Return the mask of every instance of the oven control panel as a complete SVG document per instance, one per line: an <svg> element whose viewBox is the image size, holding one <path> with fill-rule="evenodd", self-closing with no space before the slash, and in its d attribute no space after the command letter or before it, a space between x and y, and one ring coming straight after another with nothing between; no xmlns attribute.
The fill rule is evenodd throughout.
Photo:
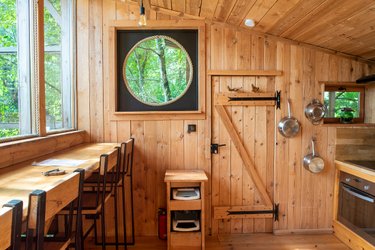
<svg viewBox="0 0 375 250"><path fill-rule="evenodd" d="M375 196L375 183L368 181L354 175L344 172L340 172L340 182L345 183L360 190Z"/></svg>

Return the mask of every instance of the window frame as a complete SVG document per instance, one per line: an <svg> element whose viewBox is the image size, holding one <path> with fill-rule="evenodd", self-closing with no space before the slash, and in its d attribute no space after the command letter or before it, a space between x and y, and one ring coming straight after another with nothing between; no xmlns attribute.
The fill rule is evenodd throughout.
<svg viewBox="0 0 375 250"><path fill-rule="evenodd" d="M353 119L353 123L364 123L365 117L365 86L360 86L352 84L334 85L330 85L328 84L324 86L324 89L322 94L323 98L323 104L324 102L324 92L343 92L344 89L346 93L347 92L358 92L360 93L359 104L359 117ZM324 123L335 124L339 124L340 122L340 118L338 118L324 117Z"/></svg>
<svg viewBox="0 0 375 250"><path fill-rule="evenodd" d="M109 50L104 52L104 56L110 58L109 63L103 65L105 77L108 77L109 81L109 119L113 121L130 120L160 120L161 117L166 120L183 120L194 119L201 120L206 119L206 93L207 89L206 82L206 69L205 60L206 54L205 33L206 31L205 22L200 20L182 20L171 26L170 23L158 20L149 20L145 28L138 26L138 21L119 20L121 21L112 21L109 27ZM117 44L117 38L116 34L118 30L144 30L142 29L159 30L192 30L194 29L198 31L198 72L193 72L197 74L198 92L198 109L193 111L117 111L117 92L119 91L117 87L117 74L112 74L108 73L114 68L117 68L117 56L116 52Z"/></svg>
<svg viewBox="0 0 375 250"><path fill-rule="evenodd" d="M77 37L76 33L77 19L77 1L75 0L70 4L72 17L71 22L70 54L72 63L70 68L71 86L70 98L71 100L71 128L57 129L46 132L46 113L45 90L45 69L44 65L45 61L44 54L45 49L44 42L44 0L33 0L28 3L29 7L30 19L29 31L30 37L30 49L29 53L30 59L30 97L31 135L20 135L9 137L0 138L0 143L11 142L16 141L20 142L33 138L42 138L50 135L66 133L77 130L77 101L76 90L77 86L76 65L76 57Z"/></svg>

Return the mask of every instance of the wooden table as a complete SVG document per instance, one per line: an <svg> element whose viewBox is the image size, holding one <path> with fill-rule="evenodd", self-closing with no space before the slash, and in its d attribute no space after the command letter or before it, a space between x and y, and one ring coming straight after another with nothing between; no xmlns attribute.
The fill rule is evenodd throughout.
<svg viewBox="0 0 375 250"><path fill-rule="evenodd" d="M120 144L112 143L86 143L61 151L50 154L28 161L2 169L0 171L0 208L6 203L13 199L18 199L23 201L23 217L26 218L28 206L28 199L29 195L33 190L40 189L42 190L48 188L53 187L64 181L65 178L77 168L81 168L85 170L85 178L91 175L92 171L96 170L99 166L99 159L101 154L107 153ZM34 166L33 163L43 161L49 159L81 160L85 161L76 166ZM43 172L57 168L67 171L65 175L55 176L44 176Z"/></svg>

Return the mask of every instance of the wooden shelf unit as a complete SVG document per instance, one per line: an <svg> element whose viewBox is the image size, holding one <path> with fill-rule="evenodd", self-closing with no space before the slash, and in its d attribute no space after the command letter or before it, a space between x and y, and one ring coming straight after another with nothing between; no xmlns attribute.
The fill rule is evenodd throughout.
<svg viewBox="0 0 375 250"><path fill-rule="evenodd" d="M167 187L167 226L168 250L187 249L191 250L198 249L205 249L205 211L204 207L205 187L205 183L208 179L204 171L202 170L166 170L164 182L165 180ZM173 211L182 211L184 210L191 210L200 211L200 230L195 232L175 232L171 230L172 226L172 218L171 216ZM198 187L200 190L200 199L194 200L173 200L171 192L172 188L184 188L187 187Z"/></svg>

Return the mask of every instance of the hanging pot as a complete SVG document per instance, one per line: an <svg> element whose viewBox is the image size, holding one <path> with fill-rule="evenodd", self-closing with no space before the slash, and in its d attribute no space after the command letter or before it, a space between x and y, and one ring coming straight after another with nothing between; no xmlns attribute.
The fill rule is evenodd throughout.
<svg viewBox="0 0 375 250"><path fill-rule="evenodd" d="M289 98L287 103L288 105L288 116L281 119L278 125L278 130L283 137L289 138L293 137L297 135L300 129L300 125L297 119L291 116L290 103Z"/></svg>
<svg viewBox="0 0 375 250"><path fill-rule="evenodd" d="M305 115L308 119L313 125L318 125L324 117L327 111L326 107L317 99L314 99L306 106L305 111Z"/></svg>
<svg viewBox="0 0 375 250"><path fill-rule="evenodd" d="M324 160L315 153L315 148L314 141L312 138L311 142L312 146L312 153L305 156L303 160L303 164L306 169L313 173L317 173L321 172L324 168Z"/></svg>

